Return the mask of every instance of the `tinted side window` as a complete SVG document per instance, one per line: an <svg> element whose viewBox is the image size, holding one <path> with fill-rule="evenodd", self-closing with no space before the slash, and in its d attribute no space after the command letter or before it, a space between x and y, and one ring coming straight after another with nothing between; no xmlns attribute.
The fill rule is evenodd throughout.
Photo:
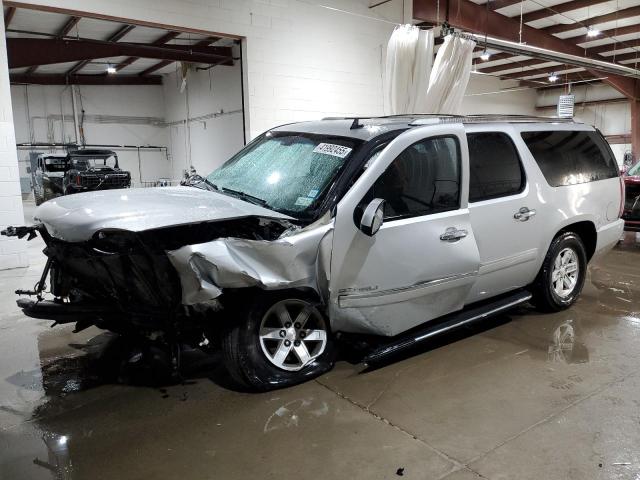
<svg viewBox="0 0 640 480"><path fill-rule="evenodd" d="M554 187L584 183L601 180L618 176L618 170L617 163L607 143L598 132L576 131L540 131L536 132L523 132L521 135L549 184Z"/></svg>
<svg viewBox="0 0 640 480"><path fill-rule="evenodd" d="M404 150L378 179L367 197L372 198L381 198L386 199L384 219L402 218L430 214L459 208L460 160L458 141L453 137L437 137L420 141Z"/></svg>
<svg viewBox="0 0 640 480"><path fill-rule="evenodd" d="M483 132L467 134L469 150L470 171L469 202L475 202L505 196L517 194L523 190L526 182L517 149L508 135L500 132Z"/></svg>

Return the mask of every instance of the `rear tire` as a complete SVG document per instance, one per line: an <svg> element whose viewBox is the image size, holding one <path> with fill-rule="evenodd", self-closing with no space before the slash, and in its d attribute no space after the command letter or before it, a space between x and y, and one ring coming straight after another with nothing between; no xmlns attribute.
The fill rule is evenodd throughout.
<svg viewBox="0 0 640 480"><path fill-rule="evenodd" d="M232 379L240 388L255 391L268 391L297 384L316 377L330 370L334 364L334 352L327 321L311 299L291 293L262 294L248 302L244 299L238 306L232 309L232 318L226 318L230 324L222 334L222 350L224 364Z"/></svg>
<svg viewBox="0 0 640 480"><path fill-rule="evenodd" d="M568 308L576 301L582 290L586 278L587 258L584 245L580 237L575 232L565 232L556 237L553 241L549 249L532 288L533 297L532 302L538 309L548 312L557 312Z"/></svg>

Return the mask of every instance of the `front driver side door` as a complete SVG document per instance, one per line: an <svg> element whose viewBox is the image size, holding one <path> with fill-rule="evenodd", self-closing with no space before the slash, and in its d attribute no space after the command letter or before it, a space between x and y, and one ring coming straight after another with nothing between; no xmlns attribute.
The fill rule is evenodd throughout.
<svg viewBox="0 0 640 480"><path fill-rule="evenodd" d="M338 205L335 221L330 284L330 313L333 331L376 334L392 336L432 319L460 309L476 278L479 264L479 255L471 225L467 206L468 184L468 155L464 127L460 124L415 128L400 135L377 156ZM363 209L373 198L383 198L385 202L384 223L376 234L370 237L359 230L358 225Z"/></svg>

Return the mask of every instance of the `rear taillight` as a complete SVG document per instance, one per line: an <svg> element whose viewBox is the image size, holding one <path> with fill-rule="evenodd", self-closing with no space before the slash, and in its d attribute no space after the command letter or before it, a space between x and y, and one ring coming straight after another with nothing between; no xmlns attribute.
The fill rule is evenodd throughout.
<svg viewBox="0 0 640 480"><path fill-rule="evenodd" d="M81 176L79 175L77 175L75 179L75 181L76 185L80 186L82 182L81 181Z"/></svg>
<svg viewBox="0 0 640 480"><path fill-rule="evenodd" d="M621 176L619 177L620 183L620 195L619 218L623 217L625 202L625 183L624 178L625 177Z"/></svg>

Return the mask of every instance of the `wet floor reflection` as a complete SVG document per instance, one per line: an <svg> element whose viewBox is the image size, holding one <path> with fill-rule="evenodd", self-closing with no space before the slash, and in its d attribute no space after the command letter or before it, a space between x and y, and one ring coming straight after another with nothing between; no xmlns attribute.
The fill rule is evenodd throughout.
<svg viewBox="0 0 640 480"><path fill-rule="evenodd" d="M373 370L340 361L335 370L315 382L268 394L247 394L231 390L218 358L193 351L185 353L185 382L160 388L130 386L119 377L118 338L111 334L92 329L75 336L68 328L49 329L47 323L22 318L12 306L0 316L0 347L3 353L0 383L0 479L150 478L174 478L179 475L223 478L264 476L265 470L292 477L300 470L277 461L277 451L297 449L302 441L314 454L306 460L335 478L363 471L389 477L400 467L419 467L426 478L438 478L450 468L443 456L425 453L423 444L414 445L411 435L422 438L460 461L471 458L504 442L524 428L638 368L640 349L640 238L631 235L615 250L592 265L582 298L571 310L543 316L529 306L442 337L407 356ZM519 405L518 416L509 417L510 406ZM412 433L405 436L398 428Z"/></svg>

